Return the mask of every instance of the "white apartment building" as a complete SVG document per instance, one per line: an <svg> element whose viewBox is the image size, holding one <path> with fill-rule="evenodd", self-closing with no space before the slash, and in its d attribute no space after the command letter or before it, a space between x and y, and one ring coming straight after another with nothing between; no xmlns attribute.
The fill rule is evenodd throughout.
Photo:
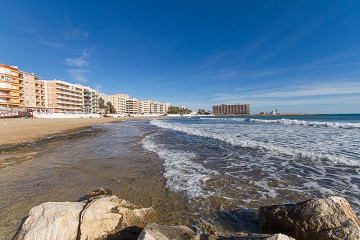
<svg viewBox="0 0 360 240"><path fill-rule="evenodd" d="M166 114L169 108L170 104L168 103L163 103L155 101L149 100L139 101L139 113L142 114Z"/></svg>
<svg viewBox="0 0 360 240"><path fill-rule="evenodd" d="M89 114L94 114L99 112L99 93L95 90L87 86L77 85L83 88L84 99L83 108L83 112Z"/></svg>
<svg viewBox="0 0 360 240"><path fill-rule="evenodd" d="M84 90L83 86L77 84L73 84L60 80L43 80L45 87L45 104L48 109L52 112L57 113L83 113L84 107Z"/></svg>

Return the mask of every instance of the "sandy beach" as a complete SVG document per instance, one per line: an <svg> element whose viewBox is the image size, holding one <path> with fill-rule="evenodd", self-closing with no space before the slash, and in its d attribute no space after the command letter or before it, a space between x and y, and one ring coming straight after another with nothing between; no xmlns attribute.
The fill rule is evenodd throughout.
<svg viewBox="0 0 360 240"><path fill-rule="evenodd" d="M105 123L122 121L135 119L131 117L113 118L107 117L109 118L90 118L68 119L22 119L0 119L0 146L3 145L14 144L38 140L44 137L54 135L68 131L70 131L89 126L99 124Z"/></svg>

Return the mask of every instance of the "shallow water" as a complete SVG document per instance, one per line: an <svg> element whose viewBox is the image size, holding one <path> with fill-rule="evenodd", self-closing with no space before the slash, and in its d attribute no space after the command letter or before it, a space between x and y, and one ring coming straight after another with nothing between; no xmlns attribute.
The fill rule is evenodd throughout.
<svg viewBox="0 0 360 240"><path fill-rule="evenodd" d="M0 210L2 217L0 221L0 239L11 239L20 223L22 218L26 216L31 208L46 201L75 201L98 187L108 187L118 196L134 203L145 207L152 206L158 211L158 223L168 223L166 222L189 224L186 217L188 212L185 202L177 194L166 190L164 181L161 161L156 155L143 150L140 143L144 135L149 133L149 129L144 129L144 121L129 121L130 122L104 124L100 126L93 127L91 131L85 131L69 138L53 141L48 143L32 144L28 147L24 146L13 153L9 150L1 153L2 159L13 159L11 164L7 164L0 169Z"/></svg>
<svg viewBox="0 0 360 240"><path fill-rule="evenodd" d="M201 221L205 220L224 230L237 231L257 231L257 208L262 205L289 203L305 200L309 198L339 195L347 198L359 216L360 172L360 129L356 127L357 120L331 120L326 124L318 119L292 119L287 120L262 118L258 120L247 118L202 118L189 118L161 119L131 121L99 125L71 136L19 147L13 151L8 149L0 154L0 211L2 215L0 222L0 239L11 239L22 219L32 207L46 201L75 201L92 190L103 186L108 187L117 195L138 205L154 207L158 213L158 224L183 224L199 228ZM337 121L341 124L332 124Z"/></svg>

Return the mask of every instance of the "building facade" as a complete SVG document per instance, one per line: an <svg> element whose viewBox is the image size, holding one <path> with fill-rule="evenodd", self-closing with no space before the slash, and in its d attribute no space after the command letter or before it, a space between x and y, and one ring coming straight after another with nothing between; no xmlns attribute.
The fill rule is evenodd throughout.
<svg viewBox="0 0 360 240"><path fill-rule="evenodd" d="M220 105L216 105L212 107L212 111L214 115L233 115L246 114L250 114L250 104L236 104L230 105L222 104Z"/></svg>
<svg viewBox="0 0 360 240"><path fill-rule="evenodd" d="M19 75L19 71L17 67L9 66L4 64L0 64L0 109L11 109L18 108L20 105L19 79L18 77Z"/></svg>
<svg viewBox="0 0 360 240"><path fill-rule="evenodd" d="M126 113L129 114L137 114L141 113L139 111L139 100L135 98L127 98L126 101Z"/></svg>
<svg viewBox="0 0 360 240"><path fill-rule="evenodd" d="M110 102L114 107L117 114L126 114L126 101L129 97L129 95L120 93L117 94L109 95L104 94L100 96L100 97L104 99L106 105L107 102Z"/></svg>
<svg viewBox="0 0 360 240"><path fill-rule="evenodd" d="M83 112L89 114L94 114L99 112L99 92L89 87L78 85L78 86L83 88L84 101L83 106Z"/></svg>
<svg viewBox="0 0 360 240"><path fill-rule="evenodd" d="M170 104L168 103L163 103L151 100L145 100L143 101L139 101L139 113L142 114L167 114Z"/></svg>
<svg viewBox="0 0 360 240"><path fill-rule="evenodd" d="M26 110L41 111L46 109L45 100L45 85L43 81L40 81L38 76L37 76L33 73L29 73L22 71L19 70L19 81L20 103L20 107Z"/></svg>
<svg viewBox="0 0 360 240"><path fill-rule="evenodd" d="M43 80L45 87L45 103L46 107L48 107L51 112L58 113L83 113L84 109L84 90L83 86L69 83L64 81L58 80Z"/></svg>

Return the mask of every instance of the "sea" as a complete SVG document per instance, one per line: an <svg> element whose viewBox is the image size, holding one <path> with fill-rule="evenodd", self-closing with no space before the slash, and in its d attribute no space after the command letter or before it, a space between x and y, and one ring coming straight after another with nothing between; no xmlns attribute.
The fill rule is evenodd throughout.
<svg viewBox="0 0 360 240"><path fill-rule="evenodd" d="M331 115L268 116L249 117L219 116L181 118L154 119L150 121L150 125L155 126L156 132L145 137L142 143L146 150L154 152L163 160L164 174L167 188L172 191L179 192L190 201L201 202L203 208L211 207L211 199L215 198L222 202L220 208L225 210L223 214L227 214L235 219L241 219L243 212L237 210L255 209L262 205L292 203L311 198L320 198L333 195L345 197L349 202L359 217L360 211L360 114L337 114ZM225 212L230 205L234 215Z"/></svg>
<svg viewBox="0 0 360 240"><path fill-rule="evenodd" d="M0 222L0 239L11 239L19 226L31 208L46 201L76 201L82 196L99 187L108 187L117 195L137 205L146 207L153 206L158 213L158 224L181 224L191 226L201 231L204 225L210 224L220 230L254 232L258 231L257 208L264 205L294 203L312 198L320 198L334 195L346 198L359 218L360 214L360 113L339 115L268 116L200 116L145 119L104 124L81 130L72 134L48 138L40 142L36 142L0 150L0 211L2 215Z"/></svg>

